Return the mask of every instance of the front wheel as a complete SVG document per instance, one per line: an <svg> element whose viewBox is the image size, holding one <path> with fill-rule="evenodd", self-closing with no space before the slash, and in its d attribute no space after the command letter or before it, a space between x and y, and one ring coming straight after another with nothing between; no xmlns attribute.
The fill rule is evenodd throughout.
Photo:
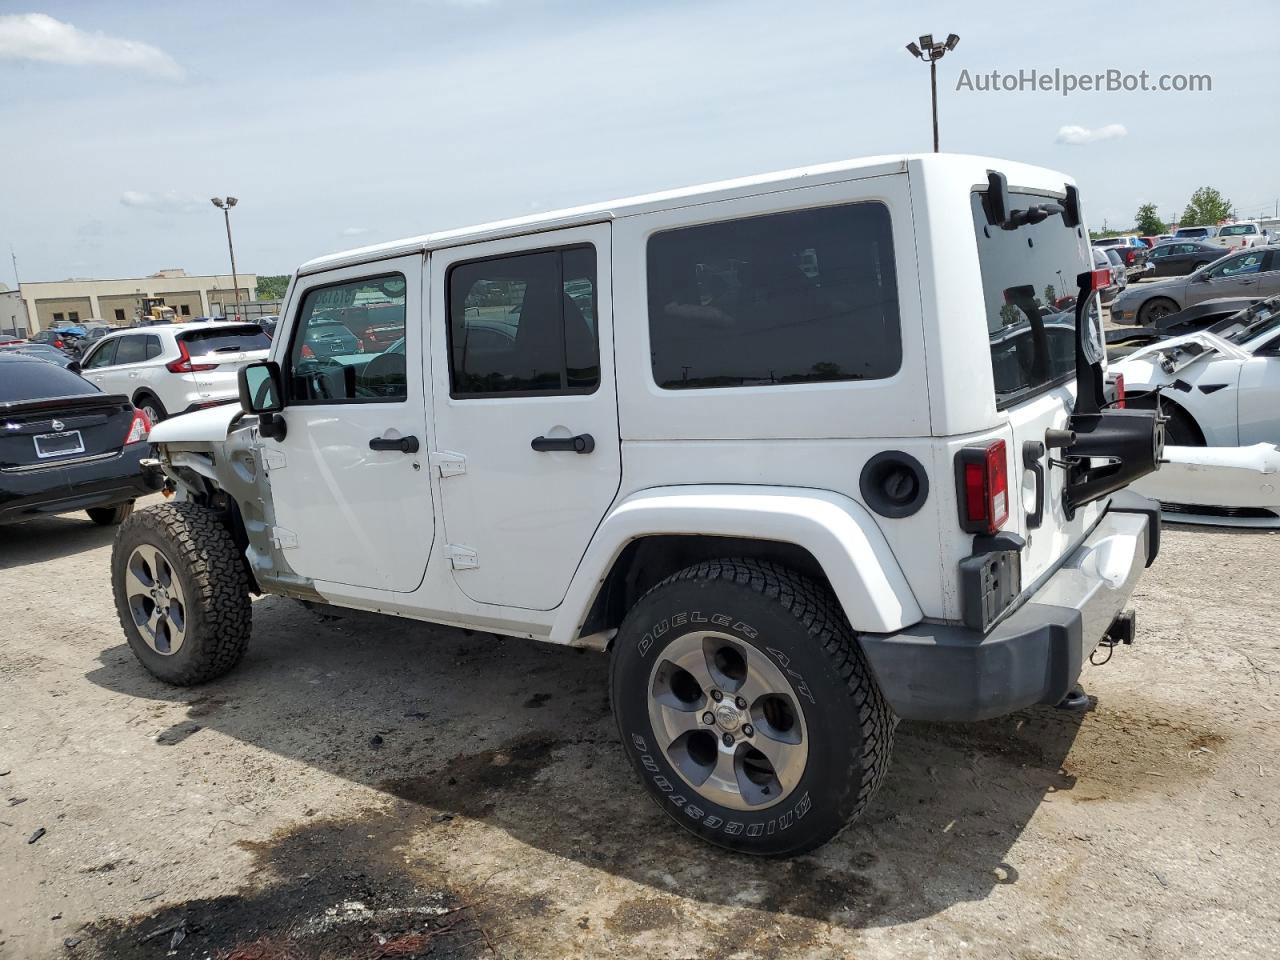
<svg viewBox="0 0 1280 960"><path fill-rule="evenodd" d="M176 502L147 509L130 516L117 532L111 560L113 589L117 611L129 645L143 666L159 679L181 687L211 681L230 671L243 657L250 637L251 619L248 578L233 538L214 512L191 502Z"/></svg>
<svg viewBox="0 0 1280 960"><path fill-rule="evenodd" d="M1152 299L1143 305L1139 312L1138 323L1142 326L1150 326L1158 320L1177 312L1179 308L1175 302L1167 298L1160 297Z"/></svg>
<svg viewBox="0 0 1280 960"><path fill-rule="evenodd" d="M96 524L104 526L110 526L122 524L132 513L134 508L134 501L129 501L110 507L87 508L86 512L90 519Z"/></svg>
<svg viewBox="0 0 1280 960"><path fill-rule="evenodd" d="M745 854L780 857L797 855L829 841L866 808L887 770L895 721L876 684L836 600L824 586L770 562L736 559L711 561L686 568L655 587L628 613L616 639L611 664L611 698L623 745L647 791L672 819L702 839Z"/></svg>

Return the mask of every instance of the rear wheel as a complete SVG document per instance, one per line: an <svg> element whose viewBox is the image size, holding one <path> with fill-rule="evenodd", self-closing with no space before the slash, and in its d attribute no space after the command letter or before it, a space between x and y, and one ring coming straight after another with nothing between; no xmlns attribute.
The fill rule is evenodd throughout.
<svg viewBox="0 0 1280 960"><path fill-rule="evenodd" d="M110 507L88 508L86 512L91 520L98 525L108 526L121 524L132 514L134 507L134 501L129 501L118 505Z"/></svg>
<svg viewBox="0 0 1280 960"><path fill-rule="evenodd" d="M1156 321L1177 312L1179 308L1175 302L1167 298L1159 297L1148 301L1140 308L1138 319L1139 325L1147 326L1151 325Z"/></svg>
<svg viewBox="0 0 1280 960"><path fill-rule="evenodd" d="M687 830L708 841L744 853L774 857L800 854L828 841L866 808L887 770L895 720L877 688L838 603L823 586L773 563L739 559L712 561L689 567L659 584L629 612L619 632L611 662L611 701L625 748L646 789L668 815Z"/></svg>
<svg viewBox="0 0 1280 960"><path fill-rule="evenodd" d="M144 413L153 425L160 422L167 417L167 413L160 401L151 394L142 393L134 401L136 407Z"/></svg>
<svg viewBox="0 0 1280 960"><path fill-rule="evenodd" d="M239 553L229 532L213 511L190 502L167 503L131 515L117 533L112 556L112 580L117 611L129 645L145 668L159 679L181 686L203 683L229 672L242 659L249 641L251 622L248 579Z"/></svg>

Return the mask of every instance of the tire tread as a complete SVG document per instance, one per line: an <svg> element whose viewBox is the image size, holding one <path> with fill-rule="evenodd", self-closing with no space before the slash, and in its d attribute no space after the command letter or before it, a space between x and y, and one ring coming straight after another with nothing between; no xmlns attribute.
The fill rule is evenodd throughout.
<svg viewBox="0 0 1280 960"><path fill-rule="evenodd" d="M184 671L160 678L178 686L198 685L222 676L234 668L244 656L249 643L252 618L248 580L241 557L229 531L213 510L191 502L172 502L145 509L130 516L117 532L114 553L124 562L122 542L140 526L159 536L162 545L177 552L174 562L183 566L195 589L194 617L187 613L192 635L187 641L200 643L202 650ZM126 604L118 597L116 607L124 631L130 636L138 630L126 613Z"/></svg>

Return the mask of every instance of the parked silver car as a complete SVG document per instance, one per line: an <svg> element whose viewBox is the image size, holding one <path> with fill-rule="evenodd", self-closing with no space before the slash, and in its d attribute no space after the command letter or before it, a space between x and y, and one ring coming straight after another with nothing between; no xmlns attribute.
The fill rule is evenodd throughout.
<svg viewBox="0 0 1280 960"><path fill-rule="evenodd" d="M1112 323L1148 325L1160 318L1206 300L1230 296L1267 297L1280 294L1280 243L1266 246L1249 248L1201 267L1185 277L1175 277L1131 286L1111 303Z"/></svg>

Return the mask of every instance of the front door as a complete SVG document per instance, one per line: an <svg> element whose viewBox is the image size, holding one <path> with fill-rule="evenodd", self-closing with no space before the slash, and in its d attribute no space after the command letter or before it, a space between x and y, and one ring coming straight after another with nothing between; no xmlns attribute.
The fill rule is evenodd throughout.
<svg viewBox="0 0 1280 960"><path fill-rule="evenodd" d="M315 580L401 592L413 591L423 579L434 532L434 518L428 468L421 313L423 272L422 256L409 256L298 279L271 354L280 364L285 385L287 435L280 441L263 438L263 455L270 477L279 538L294 573ZM396 318L403 329L399 339L370 346L354 335L341 338L341 348L318 348L321 338L352 314L375 306Z"/></svg>
<svg viewBox="0 0 1280 960"><path fill-rule="evenodd" d="M436 436L432 454L440 480L445 535L456 583L471 600L537 610L553 609L562 601L573 573L594 532L615 497L620 481L620 456L613 359L609 224L602 224L433 252L431 274Z"/></svg>

